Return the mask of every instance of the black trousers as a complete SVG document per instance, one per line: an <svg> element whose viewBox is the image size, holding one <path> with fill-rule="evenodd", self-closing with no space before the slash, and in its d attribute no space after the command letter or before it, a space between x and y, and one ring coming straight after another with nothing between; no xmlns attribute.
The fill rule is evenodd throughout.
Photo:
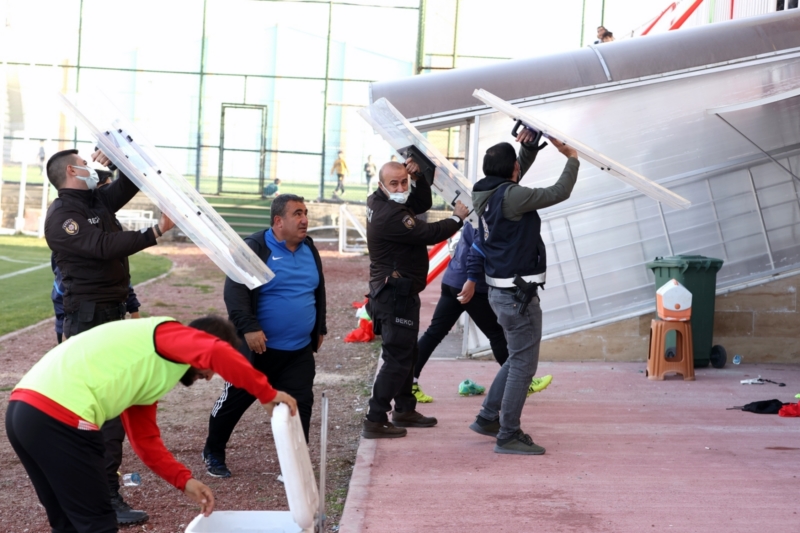
<svg viewBox="0 0 800 533"><path fill-rule="evenodd" d="M307 443L309 436L310 421L314 399L313 390L313 383L315 375L315 361L311 343L299 350L287 351L268 348L264 354L251 353L251 362L255 368L265 374L272 387L294 397L298 405L298 411ZM246 391L226 382L224 390L214 405L209 420L209 431L204 449L204 453L212 453L223 461L225 457L225 449L235 427L242 416L256 399Z"/></svg>
<svg viewBox="0 0 800 533"><path fill-rule="evenodd" d="M339 189L344 194L345 190L344 185L344 177L346 177L342 174L337 174L337 185L333 192L337 192Z"/></svg>
<svg viewBox="0 0 800 533"><path fill-rule="evenodd" d="M412 393L414 367L418 353L417 340L419 329L420 300L418 294L413 294L408 297L403 312L398 313L392 287L387 287L375 297L369 300L370 312L376 332L382 336L382 355L383 363L375 380L372 396L369 401L369 411L366 419L375 422L383 422L388 420L388 412L392 409L391 402L394 401L394 410L399 413L414 411L416 407L416 399Z"/></svg>
<svg viewBox="0 0 800 533"><path fill-rule="evenodd" d="M470 317L489 340L493 354L498 363L502 366L508 357L508 345L502 328L498 323L497 318L488 301L488 294L475 292L472 298L467 304L463 305L456 298L462 289L442 284L442 293L434 312L430 326L418 341L419 351L419 356L415 365L414 377L419 378L422 370L433 352L455 324L463 312L467 312Z"/></svg>
<svg viewBox="0 0 800 533"><path fill-rule="evenodd" d="M68 338L108 322L124 319L126 310L124 304L98 304L92 312L78 312L65 314L64 325L64 337ZM105 459L106 471L110 492L118 492L120 487L119 482L119 471L122 460L125 432L120 417L105 422L101 428L106 450Z"/></svg>
<svg viewBox="0 0 800 533"><path fill-rule="evenodd" d="M94 533L118 532L116 515L111 506L105 472L105 448L102 436L99 431L86 431L70 427L23 402L13 401L8 404L5 423L9 441L24 467L46 512L53 533L79 532Z"/></svg>

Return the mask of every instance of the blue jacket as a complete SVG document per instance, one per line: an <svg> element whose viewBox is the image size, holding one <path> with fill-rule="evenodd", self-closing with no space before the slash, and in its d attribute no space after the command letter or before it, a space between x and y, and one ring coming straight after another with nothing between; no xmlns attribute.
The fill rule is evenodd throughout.
<svg viewBox="0 0 800 533"><path fill-rule="evenodd" d="M488 293L488 287L485 282L484 269L484 258L476 247L478 242L477 231L470 223L465 221L460 240L456 247L454 254L442 279L442 284L461 289L468 279L476 283L475 291L481 293Z"/></svg>

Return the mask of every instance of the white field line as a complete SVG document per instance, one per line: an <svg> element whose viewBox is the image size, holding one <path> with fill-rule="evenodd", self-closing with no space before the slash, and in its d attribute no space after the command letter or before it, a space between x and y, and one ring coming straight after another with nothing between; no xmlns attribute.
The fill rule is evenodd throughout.
<svg viewBox="0 0 800 533"><path fill-rule="evenodd" d="M0 256L0 260L1 260L9 262L25 264L35 264L38 262L36 261L30 261L15 259L4 256Z"/></svg>
<svg viewBox="0 0 800 533"><path fill-rule="evenodd" d="M46 267L50 267L52 263L48 262L36 266L21 270L2 275L0 275L0 280L35 271Z"/></svg>

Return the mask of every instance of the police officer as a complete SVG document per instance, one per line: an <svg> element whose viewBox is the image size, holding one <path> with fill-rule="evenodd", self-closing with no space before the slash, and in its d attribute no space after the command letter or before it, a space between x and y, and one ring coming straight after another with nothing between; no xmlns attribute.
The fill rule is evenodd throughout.
<svg viewBox="0 0 800 533"><path fill-rule="evenodd" d="M119 178L109 185L98 189L99 175L75 150L65 150L54 154L47 163L48 179L58 191L58 197L50 206L45 221L45 237L63 277L64 336L68 338L101 324L125 318L130 279L128 256L156 244L156 239L174 226L173 222L162 214L157 225L138 231L124 231L114 214L131 200L138 191L137 186L121 173ZM122 445L125 435L121 420L117 417L103 424L102 430L106 448L106 465L112 504L120 524L129 524L144 521L149 517L144 511L132 510L124 501L119 493L118 471L122 460ZM102 152L96 151L92 156L93 160L106 167L111 162Z"/></svg>
<svg viewBox="0 0 800 533"><path fill-rule="evenodd" d="M457 202L451 218L430 224L414 218L432 207L431 189L425 178L417 179L418 166L410 158L405 166L397 162L386 163L379 172L379 187L367 200L367 241L370 259L370 286L368 310L377 334L382 335L382 356L384 363L376 378L367 416L363 423L362 437L367 438L394 438L406 436L406 427L433 427L437 422L436 418L423 416L415 410L417 400L412 393L413 369L417 354L420 302L418 294L425 288L429 264L427 247L447 239L462 227L464 218L468 215L468 210L461 202ZM391 423L387 420L393 399L395 404ZM409 186L409 177L416 186Z"/></svg>
<svg viewBox="0 0 800 533"><path fill-rule="evenodd" d="M562 202L569 197L576 181L579 164L576 150L553 139L553 145L569 159L557 183L548 188L529 188L518 185L521 174L514 147L508 143L500 143L488 149L484 158L483 169L486 176L474 185L472 197L476 213L479 217L479 233L480 247L485 256L485 274L489 292L489 301L506 336L509 356L494 379L480 413L469 428L483 435L496 437L495 453L535 455L543 454L545 450L520 429L520 417L530 384L538 364L542 314L536 289L545 282L546 264L546 250L541 235L541 221L537 210Z"/></svg>

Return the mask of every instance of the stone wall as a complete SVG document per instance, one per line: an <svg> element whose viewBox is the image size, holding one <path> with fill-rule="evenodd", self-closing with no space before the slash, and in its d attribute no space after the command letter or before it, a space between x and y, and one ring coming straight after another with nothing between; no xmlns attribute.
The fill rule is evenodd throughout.
<svg viewBox="0 0 800 533"><path fill-rule="evenodd" d="M721 345L727 350L729 364L735 354L741 355L744 362L753 363L775 362L790 363L800 363L800 311L797 304L797 289L800 284L800 274L716 297L713 343ZM655 316L655 312L548 340L542 343L540 358L547 361L646 361L649 343L650 322Z"/></svg>

